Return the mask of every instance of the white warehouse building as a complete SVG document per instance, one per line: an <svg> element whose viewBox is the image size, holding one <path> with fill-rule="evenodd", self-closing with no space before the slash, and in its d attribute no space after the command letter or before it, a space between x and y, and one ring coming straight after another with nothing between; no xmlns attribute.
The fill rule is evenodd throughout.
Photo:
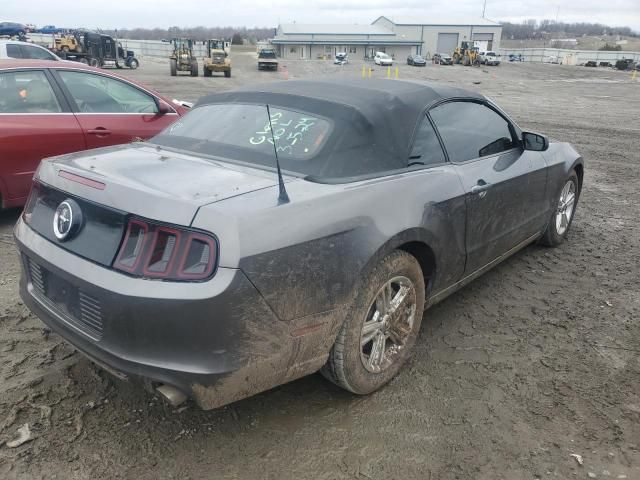
<svg viewBox="0 0 640 480"><path fill-rule="evenodd" d="M277 48L279 56L286 59L329 59L334 57L337 52L346 52L353 58L372 58L376 51L384 51L390 55L401 56L415 50L419 45L418 40L404 39L385 27L376 25L354 25L300 24L279 24L275 38L270 41Z"/></svg>
<svg viewBox="0 0 640 480"><path fill-rule="evenodd" d="M287 59L329 59L334 57L337 52L346 52L353 58L372 58L376 51L382 51L397 59L402 59L412 53L417 53L429 58L436 52L450 54L463 42L471 42L482 50L493 50L499 47L502 27L499 23L484 19L450 20L444 21L413 18L389 18L382 15L370 25L326 24L283 24L279 25L272 43L276 48L280 57Z"/></svg>

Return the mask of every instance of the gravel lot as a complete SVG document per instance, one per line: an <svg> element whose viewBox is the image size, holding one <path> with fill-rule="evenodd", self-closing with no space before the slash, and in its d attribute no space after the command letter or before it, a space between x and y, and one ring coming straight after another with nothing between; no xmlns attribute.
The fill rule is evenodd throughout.
<svg viewBox="0 0 640 480"><path fill-rule="evenodd" d="M587 162L585 185L569 239L559 249L529 247L426 313L413 360L389 386L369 397L354 397L314 375L215 411L203 412L191 407L177 412L135 387L119 382L87 361L55 334L47 335L41 323L23 307L18 295L19 262L10 232L20 212L0 212L0 479L172 478L261 479L453 479L640 478L640 174L640 84L627 73L556 65L508 64L497 67L428 66L422 69L400 65L399 77L447 82L479 91L497 100L524 128L574 143ZM233 52L233 78L172 78L166 61L143 59L140 70L120 72L169 96L192 101L205 93L257 82L328 75L360 76L362 62L340 67L327 62L285 62L281 72L258 72L253 52ZM13 449L2 444L27 422L34 440ZM386 77L385 67L373 70L374 77ZM571 454L582 455L583 466Z"/></svg>

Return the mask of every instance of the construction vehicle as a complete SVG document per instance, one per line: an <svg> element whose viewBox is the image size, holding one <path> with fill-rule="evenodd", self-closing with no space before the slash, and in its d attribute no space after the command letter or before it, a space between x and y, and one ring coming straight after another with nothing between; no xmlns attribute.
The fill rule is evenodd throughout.
<svg viewBox="0 0 640 480"><path fill-rule="evenodd" d="M470 42L463 41L460 46L455 49L452 56L454 64L461 64L465 66L474 65L479 65L479 48L475 46Z"/></svg>
<svg viewBox="0 0 640 480"><path fill-rule="evenodd" d="M210 39L204 43L207 47L207 57L204 58L203 71L203 75L206 77L211 77L214 72L222 72L226 78L231 77L231 62L228 57L228 53L225 48L225 44L224 40L214 39Z"/></svg>
<svg viewBox="0 0 640 480"><path fill-rule="evenodd" d="M184 38L175 38L170 41L174 48L169 60L170 66L170 72L171 76L176 76L178 71L183 72L189 72L192 77L198 77L198 63L193 51L193 40Z"/></svg>
<svg viewBox="0 0 640 480"><path fill-rule="evenodd" d="M258 70L269 69L278 70L278 62L276 56L275 50L272 48L264 48L259 51L258 56Z"/></svg>
<svg viewBox="0 0 640 480"><path fill-rule="evenodd" d="M615 68L618 70L633 70L635 66L634 67L634 63L633 59L627 58L622 58L624 59L617 60L615 64Z"/></svg>
<svg viewBox="0 0 640 480"><path fill-rule="evenodd" d="M54 50L67 53L70 52L78 52L81 50L81 46L75 36L71 35L61 35L63 36L54 39Z"/></svg>
<svg viewBox="0 0 640 480"><path fill-rule="evenodd" d="M139 62L133 51L124 49L121 43L109 35L78 30L59 38L54 38L54 51L63 59L81 62L96 67L114 66L118 68L129 67L127 68L135 69L139 66Z"/></svg>

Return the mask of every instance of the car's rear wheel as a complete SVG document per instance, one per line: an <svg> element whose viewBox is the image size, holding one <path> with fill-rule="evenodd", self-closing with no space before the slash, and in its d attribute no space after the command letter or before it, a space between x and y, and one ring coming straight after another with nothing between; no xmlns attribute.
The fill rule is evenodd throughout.
<svg viewBox="0 0 640 480"><path fill-rule="evenodd" d="M555 208L552 214L542 238L541 243L548 246L556 246L562 243L568 233L572 223L579 196L579 182L576 172L573 170L566 180L555 204Z"/></svg>
<svg viewBox="0 0 640 480"><path fill-rule="evenodd" d="M408 358L418 334L422 318L425 299L425 289L423 273L415 257L403 251L394 251L366 276L335 342L330 353L327 363L322 370L324 376L342 388L357 394L368 394L382 387L396 375Z"/></svg>

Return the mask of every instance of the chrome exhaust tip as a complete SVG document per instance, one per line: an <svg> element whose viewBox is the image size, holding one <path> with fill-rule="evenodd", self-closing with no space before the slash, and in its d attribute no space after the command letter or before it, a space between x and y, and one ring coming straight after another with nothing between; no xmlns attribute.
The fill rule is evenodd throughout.
<svg viewBox="0 0 640 480"><path fill-rule="evenodd" d="M170 385L162 384L156 388L156 392L173 407L177 407L184 403L187 399L187 395L180 390Z"/></svg>

